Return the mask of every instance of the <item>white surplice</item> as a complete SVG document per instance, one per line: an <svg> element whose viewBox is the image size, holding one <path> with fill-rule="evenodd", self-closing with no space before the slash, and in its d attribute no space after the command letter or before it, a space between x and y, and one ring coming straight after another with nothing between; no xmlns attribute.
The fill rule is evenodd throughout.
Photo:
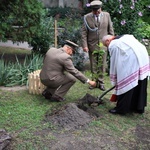
<svg viewBox="0 0 150 150"><path fill-rule="evenodd" d="M112 85L116 85L116 87L114 93L114 94L119 95L120 95L132 89L133 88L138 85L138 80L142 80L149 76L150 76L150 66L149 57L146 49L144 45L139 42L133 35L123 35L122 37L118 39L112 40L108 48L110 53L110 78Z"/></svg>

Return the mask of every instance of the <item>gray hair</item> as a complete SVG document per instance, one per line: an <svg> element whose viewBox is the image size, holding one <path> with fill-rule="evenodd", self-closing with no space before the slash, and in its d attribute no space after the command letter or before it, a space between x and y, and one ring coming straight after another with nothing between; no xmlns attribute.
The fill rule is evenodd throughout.
<svg viewBox="0 0 150 150"><path fill-rule="evenodd" d="M105 35L102 39L102 41L103 45L106 41L107 40L111 37L113 36L111 35Z"/></svg>

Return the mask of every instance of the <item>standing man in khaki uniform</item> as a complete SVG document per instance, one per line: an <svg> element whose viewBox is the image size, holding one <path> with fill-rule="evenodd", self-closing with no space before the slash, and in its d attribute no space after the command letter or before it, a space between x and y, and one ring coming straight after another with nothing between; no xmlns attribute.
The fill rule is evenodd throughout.
<svg viewBox="0 0 150 150"><path fill-rule="evenodd" d="M90 3L90 7L92 10L92 12L85 15L84 18L84 23L82 27L82 46L84 51L89 53L90 64L91 70L92 73L96 73L101 72L101 74L98 78L99 83L100 81L100 86L99 88L104 91L105 89L103 79L103 75L105 71L106 63L107 56L106 47L103 47L104 50L105 48L105 53L103 57L103 60L100 71L95 69L97 65L98 61L98 54L92 54L94 50L96 50L101 49L97 46L99 45L103 37L104 36L108 34L113 35L114 35L114 32L110 16L111 15L107 12L103 12L101 8L102 6L102 2L98 0L95 0Z"/></svg>
<svg viewBox="0 0 150 150"><path fill-rule="evenodd" d="M42 94L46 99L50 99L51 101L55 101L59 102L64 100L64 97L65 95L71 87L76 82L76 78L82 82L83 83L87 83L92 86L94 87L96 86L96 82L90 80L86 77L79 71L74 67L71 56L74 51L75 51L75 47L78 47L78 45L68 40L67 39L65 45L61 48L50 48L47 52L45 56L44 61L40 75L41 82L46 86L47 86L47 88Z"/></svg>

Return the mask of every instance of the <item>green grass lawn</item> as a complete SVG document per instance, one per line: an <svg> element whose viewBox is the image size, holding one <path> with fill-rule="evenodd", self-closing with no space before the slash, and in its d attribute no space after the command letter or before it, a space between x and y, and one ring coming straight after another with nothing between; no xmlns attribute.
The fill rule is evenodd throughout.
<svg viewBox="0 0 150 150"><path fill-rule="evenodd" d="M78 81L70 90L66 96L66 101L61 103L51 102L45 99L40 95L33 95L28 93L28 90L18 91L17 92L5 91L0 90L0 129L4 129L12 135L14 139L13 142L13 150L22 150L31 149L38 149L43 145L39 141L47 140L51 140L57 137L49 136L50 137L36 136L34 134L35 132L40 131L47 129L56 132L54 126L49 122L43 123L46 113L50 112L55 109L59 110L60 108L68 103L77 102L81 98L87 93L88 93L96 97L104 93L98 89L94 90L89 90L87 84L83 84ZM95 109L99 112L100 118L95 119L91 122L90 126L86 132L95 133L95 131L98 135L97 130L101 131L102 129L107 131L111 133L115 137L113 138L121 137L120 144L124 141L127 145L131 142L135 143L135 137L134 132L139 124L140 125L145 128L149 129L150 125L150 81L148 84L148 104L145 113L141 115L135 113L124 116L116 115L112 115L107 111L115 106L115 104L109 101L110 95L111 97L111 92L105 95L103 99L104 100L104 104L96 107ZM106 76L105 79L107 89L111 87L108 76ZM139 147L144 147L144 145L139 143ZM89 72L83 72L88 76L89 76ZM35 144L38 139L39 143Z"/></svg>

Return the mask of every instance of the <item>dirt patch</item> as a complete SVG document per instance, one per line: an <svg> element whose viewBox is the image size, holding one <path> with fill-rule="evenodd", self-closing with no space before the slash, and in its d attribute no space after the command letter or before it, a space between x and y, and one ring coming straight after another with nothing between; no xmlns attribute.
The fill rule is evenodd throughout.
<svg viewBox="0 0 150 150"><path fill-rule="evenodd" d="M140 125L137 125L135 132L135 134L137 138L137 143L140 143L144 145L148 145L150 149L150 127L144 127Z"/></svg>
<svg viewBox="0 0 150 150"><path fill-rule="evenodd" d="M88 134L86 129L85 128L85 132L80 130L77 130L77 132L66 132L51 134L51 135L53 138L53 140L45 142L48 148L48 149L53 150L120 150L117 145L119 145L118 144L112 136L103 132L102 131L99 135L95 133L96 134L92 134L88 131L89 132ZM98 132L99 134L99 131Z"/></svg>

